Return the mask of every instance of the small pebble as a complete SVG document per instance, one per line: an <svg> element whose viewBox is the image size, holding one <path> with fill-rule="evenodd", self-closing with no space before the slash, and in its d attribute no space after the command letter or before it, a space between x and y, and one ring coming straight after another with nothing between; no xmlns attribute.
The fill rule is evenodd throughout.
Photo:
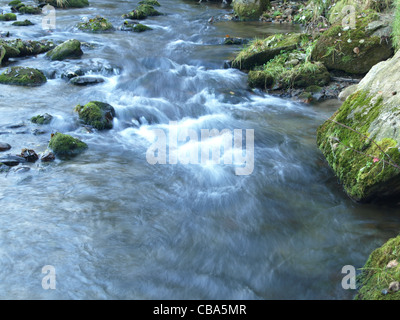
<svg viewBox="0 0 400 320"><path fill-rule="evenodd" d="M395 292L399 291L400 287L400 283L397 281L393 281L395 282L391 282L389 286L389 291Z"/></svg>
<svg viewBox="0 0 400 320"><path fill-rule="evenodd" d="M384 295L387 295L388 294L388 290L386 289L384 289L380 292Z"/></svg>

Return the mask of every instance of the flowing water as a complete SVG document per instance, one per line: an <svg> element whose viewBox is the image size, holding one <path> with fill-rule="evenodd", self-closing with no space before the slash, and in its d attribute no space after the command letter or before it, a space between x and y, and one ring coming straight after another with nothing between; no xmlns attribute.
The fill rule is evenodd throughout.
<svg viewBox="0 0 400 320"><path fill-rule="evenodd" d="M51 33L41 30L41 16L28 16L37 25L30 27L12 27L9 22L1 22L0 29L23 39L50 39L61 42L73 37L85 43L82 59L50 63L43 55L12 61L11 65L36 67L44 71L50 80L43 86L35 88L0 86L0 141L12 144L11 154L18 154L22 148L32 148L38 153L45 150L51 133L58 131L78 137L89 145L88 151L73 160L31 164L29 171L19 170L0 175L0 299L352 299L356 291L342 289L343 265L362 267L371 251L400 231L399 209L356 204L346 197L315 144L317 127L338 108L338 102L306 105L251 91L246 87L246 73L222 67L239 47L220 45L226 35L247 37L299 30L296 26L221 21L209 24L208 19L229 13L229 9L216 5L199 4L195 1L161 0L163 16L149 18L143 22L154 30L141 33L116 32L103 34L87 34L73 27L84 17L105 16L117 27L122 23L121 15L133 9L135 1L91 0L91 6L83 9L57 10L57 30ZM150 165L145 159L156 128L167 132L172 128L208 129L254 129L254 171L249 175L235 175L235 165L183 164ZM104 101L115 107L117 116L112 130L104 132L89 132L80 125L73 107L94 100ZM106 82L90 87L73 86L61 78L61 74L77 66L103 78ZM42 128L47 133L40 135L31 134L37 127L29 122L30 117L46 112L54 116L52 123ZM46 265L54 266L56 273L56 290L42 289L42 268ZM0 6L7 11L7 1L0 1ZM182 148L194 145L182 143ZM200 144L214 143L212 139Z"/></svg>

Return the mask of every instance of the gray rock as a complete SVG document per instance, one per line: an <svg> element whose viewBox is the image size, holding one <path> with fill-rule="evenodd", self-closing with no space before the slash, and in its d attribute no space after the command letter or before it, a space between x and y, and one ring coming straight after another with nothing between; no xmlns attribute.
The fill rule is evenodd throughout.
<svg viewBox="0 0 400 320"><path fill-rule="evenodd" d="M0 157L0 163L5 164L3 165L9 166L11 167L16 166L22 163L26 163L27 161L22 157L18 156L6 155L8 156Z"/></svg>
<svg viewBox="0 0 400 320"><path fill-rule="evenodd" d="M10 145L6 143L1 143L0 141L0 152L6 151L12 148L11 147Z"/></svg>
<svg viewBox="0 0 400 320"><path fill-rule="evenodd" d="M105 80L101 77L91 76L77 76L79 77L75 77L70 80L70 83L74 85L81 86L93 85L101 83L105 82L103 81Z"/></svg>

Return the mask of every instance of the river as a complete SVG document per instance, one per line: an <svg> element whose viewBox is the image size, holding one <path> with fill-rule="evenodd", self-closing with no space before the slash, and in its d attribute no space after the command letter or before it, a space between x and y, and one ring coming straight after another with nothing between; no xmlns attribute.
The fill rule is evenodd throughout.
<svg viewBox="0 0 400 320"><path fill-rule="evenodd" d="M83 9L57 10L56 29L52 34L41 29L41 16L27 16L36 26L12 27L9 22L0 22L1 31L10 31L14 38L63 41L73 38L85 42L82 59L51 62L42 55L14 61L10 64L43 69L49 81L41 87L29 88L1 85L0 90L0 141L13 145L9 153L16 154L28 147L39 153L45 150L51 133L57 131L70 134L86 142L90 147L85 153L71 160L32 164L29 171L19 170L0 175L0 299L352 299L356 291L342 289L342 267L349 264L361 269L371 252L400 231L399 209L354 203L345 194L316 146L316 128L340 106L337 101L307 105L248 90L245 73L235 69L224 69L224 63L241 47L221 45L225 36L248 37L300 30L298 26L223 21L207 22L211 17L218 17L231 11L218 5L178 0L160 0L162 16L148 18L142 22L154 29L142 33L116 32L90 35L73 27L85 17L105 16L117 27L123 23L121 16L134 8L136 1L90 0L91 6ZM146 159L154 128L169 131L171 127L201 129L254 129L254 171L248 175L236 175L233 165L181 164L150 165ZM116 117L112 131L88 132L79 123L74 107L93 100L107 102L115 107ZM76 67L93 70L106 81L95 86L77 87L62 79L61 74ZM55 268L56 290L44 290L42 268L48 264ZM30 117L46 112L54 116L52 123L41 128L29 122ZM8 11L7 1L0 1L0 7ZM38 128L46 133L37 135L31 133Z"/></svg>

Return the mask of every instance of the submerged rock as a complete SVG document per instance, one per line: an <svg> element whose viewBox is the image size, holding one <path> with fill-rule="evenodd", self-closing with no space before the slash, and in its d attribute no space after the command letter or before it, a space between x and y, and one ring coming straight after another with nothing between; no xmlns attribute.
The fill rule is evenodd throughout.
<svg viewBox="0 0 400 320"><path fill-rule="evenodd" d="M75 76L77 77L72 77L70 81L71 84L79 86L85 86L98 84L104 82L104 80L102 77L92 76Z"/></svg>
<svg viewBox="0 0 400 320"><path fill-rule="evenodd" d="M9 144L0 142L0 152L3 152L8 150L12 148L11 147Z"/></svg>
<svg viewBox="0 0 400 320"><path fill-rule="evenodd" d="M92 101L83 106L79 105L75 106L75 111L78 112L79 118L84 124L89 125L99 130L108 129L112 129L113 125L113 120L115 116L115 111L113 107L109 104L97 101Z"/></svg>
<svg viewBox="0 0 400 320"><path fill-rule="evenodd" d="M53 117L50 114L46 113L42 115L38 115L31 118L31 122L40 125L48 124L52 121Z"/></svg>
<svg viewBox="0 0 400 320"><path fill-rule="evenodd" d="M27 162L23 157L19 156L16 156L8 155L6 156L0 157L0 163L10 167L16 166L22 163L26 163Z"/></svg>
<svg viewBox="0 0 400 320"><path fill-rule="evenodd" d="M78 139L68 135L56 132L58 133L53 134L51 138L49 143L49 147L57 157L64 158L73 157L78 155L84 151L88 148L87 144Z"/></svg>
<svg viewBox="0 0 400 320"><path fill-rule="evenodd" d="M51 51L47 52L46 56L52 60L62 60L70 58L78 58L82 56L83 55L83 51L81 49L81 42L77 40L73 39L64 42L53 49Z"/></svg>
<svg viewBox="0 0 400 320"><path fill-rule="evenodd" d="M10 67L0 75L0 83L3 84L13 85L26 86L38 86L42 85L48 81L43 73L43 72L37 69L24 67Z"/></svg>
<svg viewBox="0 0 400 320"><path fill-rule="evenodd" d="M41 155L40 160L43 162L50 162L55 160L55 156L51 151L47 150Z"/></svg>
<svg viewBox="0 0 400 320"><path fill-rule="evenodd" d="M26 19L27 20L21 21L16 21L13 23L11 24L14 26L30 26L34 25L31 21Z"/></svg>
<svg viewBox="0 0 400 320"><path fill-rule="evenodd" d="M143 32L148 30L152 30L153 29L143 24L137 23L130 23L127 21L125 21L123 25L120 28L121 31L128 31L139 32Z"/></svg>

